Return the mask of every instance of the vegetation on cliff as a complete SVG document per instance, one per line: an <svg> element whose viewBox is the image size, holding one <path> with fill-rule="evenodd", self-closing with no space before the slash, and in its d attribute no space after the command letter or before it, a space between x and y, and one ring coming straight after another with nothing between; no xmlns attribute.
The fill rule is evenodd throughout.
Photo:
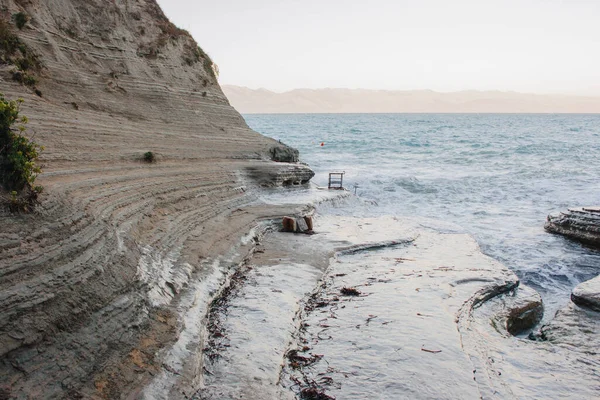
<svg viewBox="0 0 600 400"><path fill-rule="evenodd" d="M183 62L189 66L192 66L197 63L201 62L204 69L210 77L216 80L219 74L219 68L210 57L194 40L192 36L187 30L179 28L168 19L160 7L155 2L151 2L146 5L146 10L154 19L157 23L159 30L158 36L154 42L141 45L138 49L138 55L152 59L156 58L160 54L162 49L170 42L175 43L181 39L184 41L183 44L184 49L183 56ZM136 20L142 19L139 13L135 13L131 16ZM203 85L206 86L208 82L206 80ZM145 27L143 31L145 34Z"/></svg>
<svg viewBox="0 0 600 400"><path fill-rule="evenodd" d="M26 24L29 20L29 16L23 12L19 12L14 15L15 21L16 24L19 29L23 29Z"/></svg>
<svg viewBox="0 0 600 400"><path fill-rule="evenodd" d="M37 75L42 70L43 66L39 58L31 48L21 41L13 31L11 25L5 20L0 19L0 63L12 65L16 68L12 72L12 76L14 80L31 87L35 90L36 94L41 95L41 92L35 86L38 80ZM20 13L15 16L16 23L20 30L24 26L28 19L25 14Z"/></svg>
<svg viewBox="0 0 600 400"><path fill-rule="evenodd" d="M10 208L14 210L27 210L27 205L32 203L43 189L39 186L34 186L35 179L41 171L41 167L37 163L39 152L44 149L35 142L24 135L27 117L19 115L21 100L8 100L0 93L0 162L1 184L6 190L11 191Z"/></svg>

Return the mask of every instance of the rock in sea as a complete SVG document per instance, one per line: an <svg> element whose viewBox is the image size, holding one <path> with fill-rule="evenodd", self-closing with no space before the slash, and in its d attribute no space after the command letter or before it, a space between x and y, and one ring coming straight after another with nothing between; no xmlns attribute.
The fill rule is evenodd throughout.
<svg viewBox="0 0 600 400"><path fill-rule="evenodd" d="M547 231L564 235L571 238L596 246L600 247L600 207L583 207L579 208L571 208L564 212L561 212L557 215L549 215L546 223L544 227Z"/></svg>
<svg viewBox="0 0 600 400"><path fill-rule="evenodd" d="M582 283L575 287L572 292L571 297L572 301L577 304L581 306L589 308L596 311L600 311L600 276L597 277L588 281Z"/></svg>

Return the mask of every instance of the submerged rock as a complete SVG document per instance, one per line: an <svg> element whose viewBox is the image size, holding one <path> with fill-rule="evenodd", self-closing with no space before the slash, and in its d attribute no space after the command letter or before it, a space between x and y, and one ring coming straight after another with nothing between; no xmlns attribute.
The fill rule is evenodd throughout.
<svg viewBox="0 0 600 400"><path fill-rule="evenodd" d="M600 207L569 208L566 212L562 212L558 215L549 215L546 223L544 227L547 231L564 235L583 242L597 246L600 246Z"/></svg>

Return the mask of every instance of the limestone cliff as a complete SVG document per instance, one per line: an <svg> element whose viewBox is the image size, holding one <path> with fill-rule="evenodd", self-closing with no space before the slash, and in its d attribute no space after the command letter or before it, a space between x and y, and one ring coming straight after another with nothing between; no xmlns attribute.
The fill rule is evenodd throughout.
<svg viewBox="0 0 600 400"><path fill-rule="evenodd" d="M28 131L46 148L42 156L44 172L37 181L46 188L40 205L34 214L0 214L0 398L93 397L117 398L129 396L160 369L160 349L177 338L182 324L173 310L193 277L207 274L204 261L225 252L259 219L278 213L276 209L248 211L254 186L309 181L313 172L303 165L269 161L279 144L252 131L224 96L216 79L212 62L188 33L175 27L163 14L155 0L0 0L1 21L9 25L18 38L42 63L34 89L13 79L14 64L9 61L0 65L1 91L9 98L24 97L22 113L30 118ZM24 13L29 21L19 30L15 25L15 14ZM143 153L151 151L157 157L153 164L142 162Z"/></svg>

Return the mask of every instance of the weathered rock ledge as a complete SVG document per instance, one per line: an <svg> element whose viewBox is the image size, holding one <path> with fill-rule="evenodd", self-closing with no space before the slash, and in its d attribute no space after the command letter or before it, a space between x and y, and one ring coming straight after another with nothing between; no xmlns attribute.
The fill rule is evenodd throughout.
<svg viewBox="0 0 600 400"><path fill-rule="evenodd" d="M561 212L557 215L549 215L546 223L544 227L547 231L560 234L580 241L592 245L600 247L600 207L582 207L569 209L565 212Z"/></svg>

